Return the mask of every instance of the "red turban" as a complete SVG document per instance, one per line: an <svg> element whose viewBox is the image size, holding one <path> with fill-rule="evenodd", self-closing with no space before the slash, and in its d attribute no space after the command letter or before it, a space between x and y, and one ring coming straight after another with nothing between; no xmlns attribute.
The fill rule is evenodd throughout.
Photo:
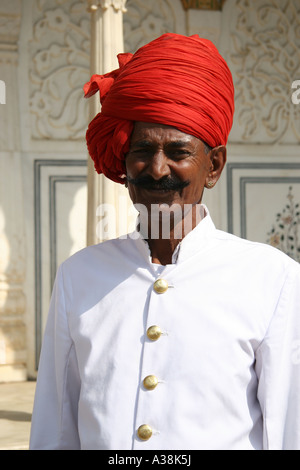
<svg viewBox="0 0 300 470"><path fill-rule="evenodd" d="M158 123L172 126L185 133L197 137L212 147L226 144L232 124L234 108L234 91L231 73L227 65L212 42L195 35L188 37L170 33L164 35L142 47L134 54L127 53L118 55L119 69L103 75L93 75L89 83L84 86L85 97L89 97L100 90L101 112L91 121L86 134L88 150L94 162L96 171L119 183L124 183L125 165L125 156L129 149L131 135L135 121Z"/></svg>

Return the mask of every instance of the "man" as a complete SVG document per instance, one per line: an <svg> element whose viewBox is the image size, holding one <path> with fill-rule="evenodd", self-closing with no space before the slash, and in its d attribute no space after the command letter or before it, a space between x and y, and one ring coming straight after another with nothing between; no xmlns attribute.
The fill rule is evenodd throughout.
<svg viewBox="0 0 300 470"><path fill-rule="evenodd" d="M299 345L300 269L298 264L282 253L268 246L243 240L216 229L205 206L201 204L204 188L214 187L226 162L226 144L233 117L233 88L231 74L225 62L211 43L196 36L187 37L167 33L134 53L119 55L120 69L103 76L94 76L85 89L86 97L100 90L102 109L89 126L87 134L88 147L97 171L117 182L127 184L131 199L140 211L139 226L129 237L109 241L80 251L60 266L54 288L41 356L32 425L31 449L132 449L136 450L221 449L300 449L299 407Z"/></svg>

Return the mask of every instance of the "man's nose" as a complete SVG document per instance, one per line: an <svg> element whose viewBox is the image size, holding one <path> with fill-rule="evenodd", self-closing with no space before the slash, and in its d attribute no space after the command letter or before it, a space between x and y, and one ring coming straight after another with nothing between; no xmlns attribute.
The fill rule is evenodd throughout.
<svg viewBox="0 0 300 470"><path fill-rule="evenodd" d="M157 151L150 159L148 164L147 173L152 176L154 180L160 180L162 177L167 176L171 174L171 171L169 166L169 162L168 158L163 151Z"/></svg>

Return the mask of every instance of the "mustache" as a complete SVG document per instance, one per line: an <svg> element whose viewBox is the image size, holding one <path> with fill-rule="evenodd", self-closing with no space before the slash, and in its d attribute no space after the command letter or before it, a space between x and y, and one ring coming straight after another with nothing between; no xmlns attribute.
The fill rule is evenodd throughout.
<svg viewBox="0 0 300 470"><path fill-rule="evenodd" d="M188 186L191 183L188 180L184 181L179 180L176 176L165 176L159 180L155 180L149 175L143 175L145 176L140 176L136 178L132 178L127 175L127 182L132 184L138 187L142 187L143 189L156 190L181 190Z"/></svg>

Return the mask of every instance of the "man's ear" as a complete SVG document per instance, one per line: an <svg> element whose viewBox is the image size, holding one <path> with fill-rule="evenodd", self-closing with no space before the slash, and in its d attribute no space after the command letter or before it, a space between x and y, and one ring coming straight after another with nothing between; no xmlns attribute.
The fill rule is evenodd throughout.
<svg viewBox="0 0 300 470"><path fill-rule="evenodd" d="M227 154L226 146L222 145L212 149L210 152L211 168L211 169L206 179L205 186L208 188L212 188L217 182L220 177L226 162Z"/></svg>

